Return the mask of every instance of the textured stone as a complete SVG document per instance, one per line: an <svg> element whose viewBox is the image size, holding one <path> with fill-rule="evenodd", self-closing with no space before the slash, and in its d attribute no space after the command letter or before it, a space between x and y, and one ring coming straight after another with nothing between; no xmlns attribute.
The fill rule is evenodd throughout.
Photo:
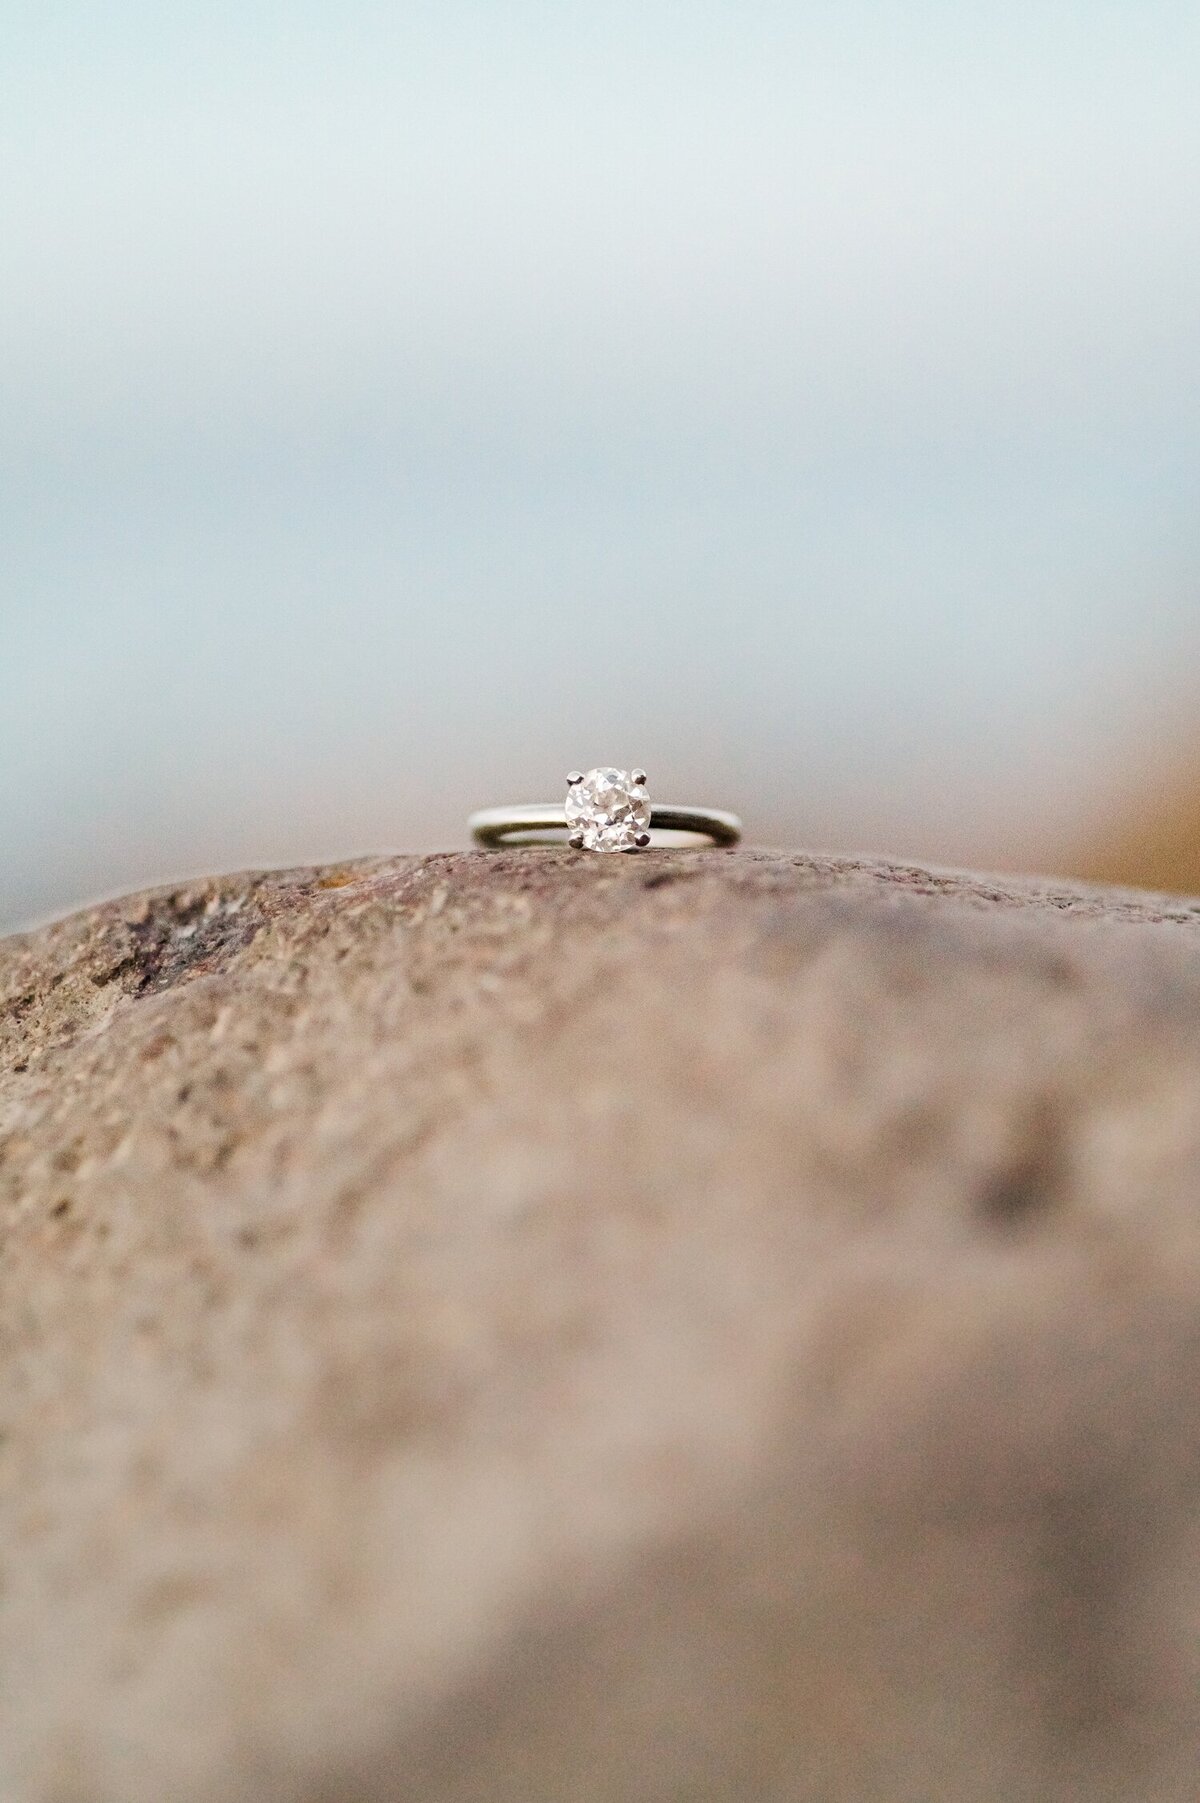
<svg viewBox="0 0 1200 1803"><path fill-rule="evenodd" d="M104 907L0 946L0 1795L6 1803L776 1803L1191 1803L1200 1761L1200 908L1185 904L751 851L604 858L528 850L395 860L210 882Z"/></svg>

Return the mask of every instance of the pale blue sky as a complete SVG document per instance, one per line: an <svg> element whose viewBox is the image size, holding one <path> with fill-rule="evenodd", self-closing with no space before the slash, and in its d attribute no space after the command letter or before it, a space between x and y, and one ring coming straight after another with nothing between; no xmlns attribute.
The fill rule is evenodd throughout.
<svg viewBox="0 0 1200 1803"><path fill-rule="evenodd" d="M737 806L760 836L956 858L1053 856L1188 712L1200 633L1200 12L1178 5L486 5L82 5L9 5L0 68L0 923L137 883L211 867L457 842L468 807L555 792L569 764L644 762L660 794Z"/></svg>

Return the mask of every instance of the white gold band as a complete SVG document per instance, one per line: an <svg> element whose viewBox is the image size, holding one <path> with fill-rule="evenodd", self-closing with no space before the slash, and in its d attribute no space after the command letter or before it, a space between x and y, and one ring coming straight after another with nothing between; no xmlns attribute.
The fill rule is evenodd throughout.
<svg viewBox="0 0 1200 1803"><path fill-rule="evenodd" d="M562 803L540 803L493 807L473 813L468 820L468 828L477 845L489 849L497 849L514 839L544 840L548 834L563 834L567 829L566 809ZM650 809L650 831L684 833L713 846L731 846L741 839L742 823L735 814L712 808L653 804Z"/></svg>

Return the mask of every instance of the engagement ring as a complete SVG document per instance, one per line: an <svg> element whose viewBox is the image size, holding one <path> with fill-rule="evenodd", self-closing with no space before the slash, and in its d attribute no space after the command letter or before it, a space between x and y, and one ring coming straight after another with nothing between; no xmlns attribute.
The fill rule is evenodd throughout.
<svg viewBox="0 0 1200 1803"><path fill-rule="evenodd" d="M471 815L467 826L478 845L494 850L513 839L539 839L550 833L566 833L566 842L575 849L628 852L649 847L656 832L682 835L713 846L730 846L741 838L741 822L735 814L707 807L651 804L646 787L646 773L639 769L629 771L605 767L568 774L565 803L525 804L488 808Z"/></svg>

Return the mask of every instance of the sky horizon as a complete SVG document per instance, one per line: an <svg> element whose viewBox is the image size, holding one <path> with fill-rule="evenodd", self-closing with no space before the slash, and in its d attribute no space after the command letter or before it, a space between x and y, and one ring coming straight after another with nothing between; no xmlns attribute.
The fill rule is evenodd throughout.
<svg viewBox="0 0 1200 1803"><path fill-rule="evenodd" d="M15 9L0 65L0 659L8 681L0 722L0 929L153 880L220 868L460 843L471 807L554 794L570 765L644 763L662 793L737 808L751 837L969 862L1052 862L1189 739L1200 641L1200 548L1196 523L1200 366L1200 17L1145 5L851 7L611 6L580 20L547 6L216 6L197 16L71 3Z"/></svg>

